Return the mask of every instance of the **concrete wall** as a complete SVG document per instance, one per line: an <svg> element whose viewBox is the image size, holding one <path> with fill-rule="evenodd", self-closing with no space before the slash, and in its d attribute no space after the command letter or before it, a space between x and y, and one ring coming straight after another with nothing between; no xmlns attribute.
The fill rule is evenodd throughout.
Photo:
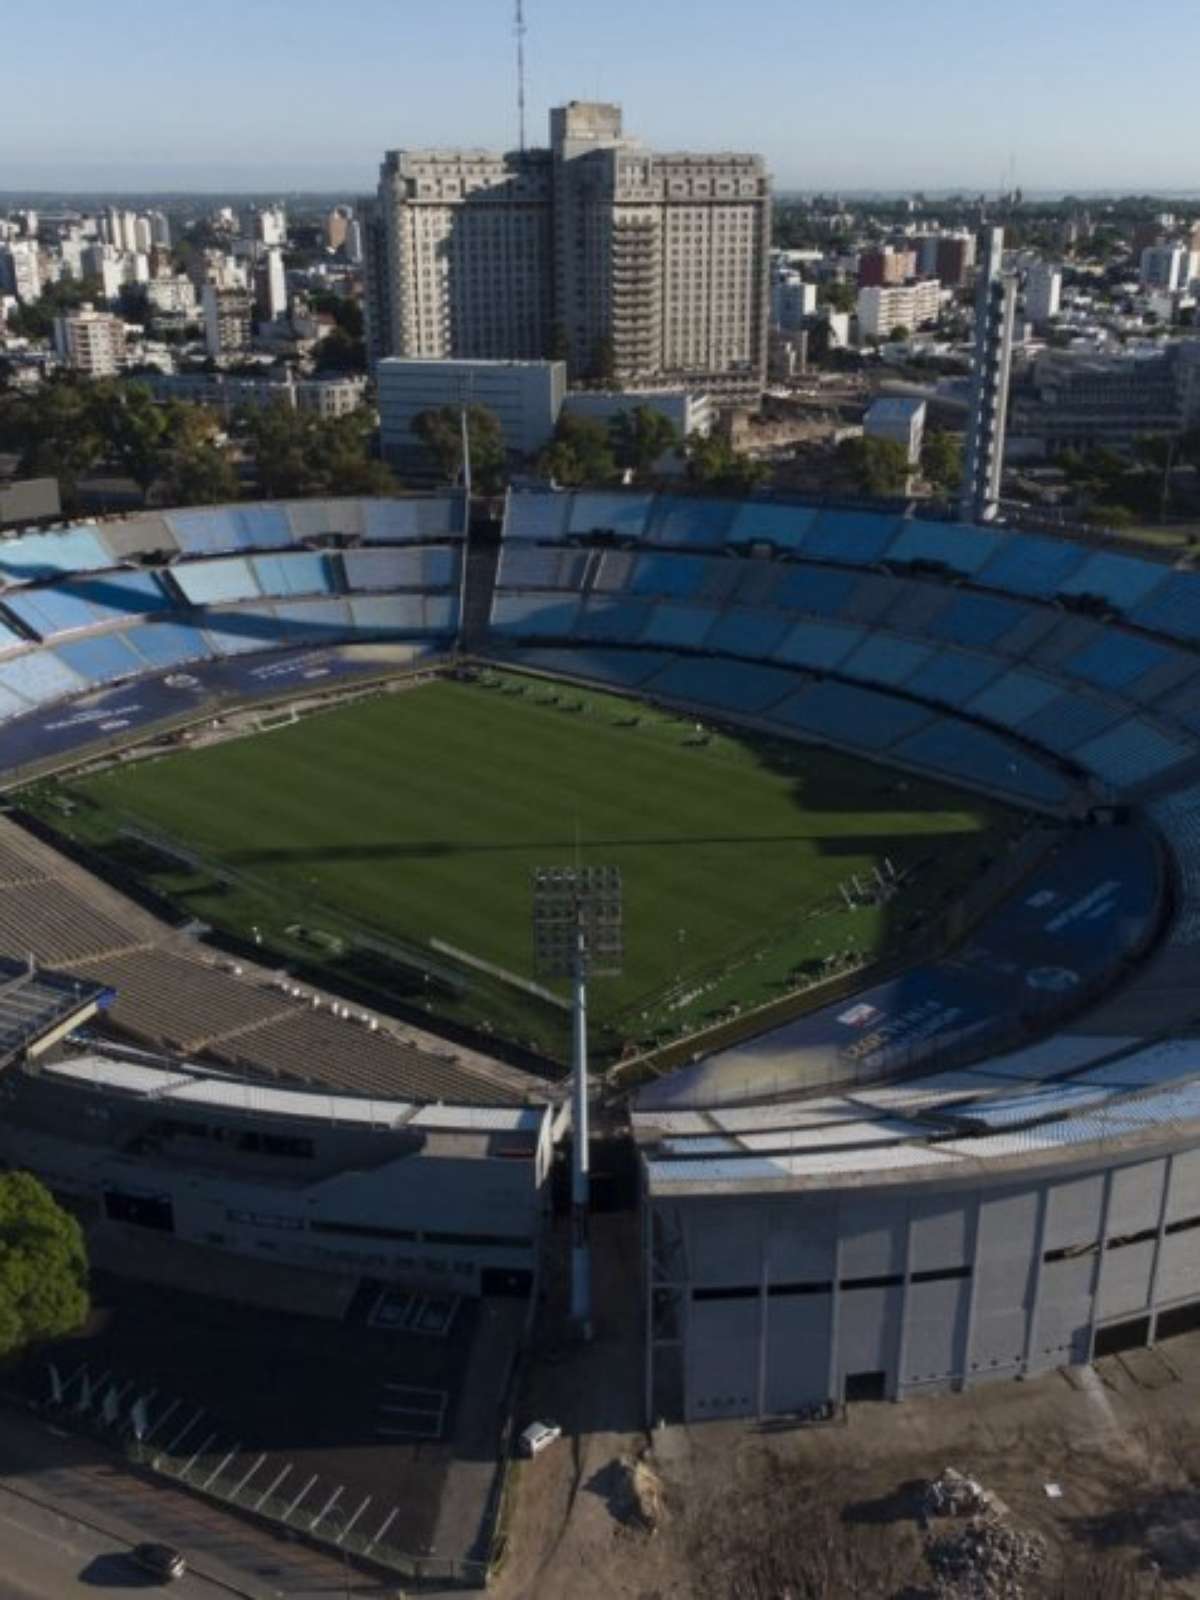
<svg viewBox="0 0 1200 1600"><path fill-rule="evenodd" d="M854 1396L896 1399L924 1390L958 1388L984 1379L1021 1376L1086 1361L1113 1344L1153 1342L1165 1311L1168 1330L1180 1320L1179 1309L1195 1304L1200 1319L1200 1149L1186 1148L1112 1166L963 1188L920 1188L729 1198L648 1199L646 1263L648 1319L647 1415L682 1414L686 1419L777 1414ZM672 1394L675 1371L682 1364L683 1392Z"/></svg>

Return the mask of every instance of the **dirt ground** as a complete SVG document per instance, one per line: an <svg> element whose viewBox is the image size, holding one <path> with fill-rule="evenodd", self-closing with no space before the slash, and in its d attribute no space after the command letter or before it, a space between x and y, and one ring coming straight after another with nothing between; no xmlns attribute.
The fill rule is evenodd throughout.
<svg viewBox="0 0 1200 1600"><path fill-rule="evenodd" d="M628 1216L597 1218L597 1324L594 1344L574 1353L548 1345L524 1396L529 1416L553 1417L564 1425L564 1441L519 1468L507 1556L491 1592L500 1600L972 1600L1171 1600L1200 1593L1200 1333L1030 1382L986 1385L964 1394L889 1404L858 1405L833 1424L803 1426L714 1423L641 1432L641 1369L636 1224ZM923 1487L948 1466L970 1475L1003 1501L995 1538L1013 1558L948 1573L937 1557L962 1540L966 1519L923 1516ZM640 1500L632 1490L629 1466L641 1459Z"/></svg>

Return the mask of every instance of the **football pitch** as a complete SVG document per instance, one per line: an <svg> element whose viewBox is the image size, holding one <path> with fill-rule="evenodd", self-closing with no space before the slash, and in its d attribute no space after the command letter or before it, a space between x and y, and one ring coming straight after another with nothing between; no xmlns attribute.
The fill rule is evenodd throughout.
<svg viewBox="0 0 1200 1600"><path fill-rule="evenodd" d="M728 728L720 730L600 691L496 672L471 682L442 679L323 711L261 731L34 788L24 801L52 825L231 939L365 997L469 1025L562 1060L569 1040L565 1010L526 987L532 978L531 869L579 862L620 867L625 888L625 974L593 983L592 1009L600 1055L609 1058L781 997L802 980L895 947L981 870L1020 820L1001 806L835 754Z"/></svg>

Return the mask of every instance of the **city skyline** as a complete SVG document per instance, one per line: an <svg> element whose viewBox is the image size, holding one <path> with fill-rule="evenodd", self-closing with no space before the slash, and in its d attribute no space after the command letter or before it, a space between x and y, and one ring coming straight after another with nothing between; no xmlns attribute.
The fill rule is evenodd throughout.
<svg viewBox="0 0 1200 1600"><path fill-rule="evenodd" d="M1013 0L998 27L939 0L928 0L917 16L867 0L836 31L772 0L748 0L731 31L727 11L708 0L666 0L651 12L619 0L584 28L536 0L528 8L528 126L538 136L548 107L573 97L619 101L651 147L762 152L780 190L996 189L1012 181L1029 191L1195 191L1195 172L1174 131L1174 109L1189 92L1188 64L1200 49L1200 18L1180 0L1168 0L1157 21L1172 39L1172 52L1156 59L1153 78L1130 73L1129 21L1069 0L1049 13L1029 0ZM509 0L461 0L453 32L435 16L404 16L383 0L356 0L339 11L337 33L311 0L267 0L251 10L214 0L201 31L171 31L145 0L130 0L119 33L80 0L64 0L56 15L73 48L55 55L53 75L41 71L46 42L32 17L14 16L7 31L11 118L0 168L0 190L369 190L382 148L477 144L497 151L517 145L514 43ZM97 83L111 91L98 118Z"/></svg>

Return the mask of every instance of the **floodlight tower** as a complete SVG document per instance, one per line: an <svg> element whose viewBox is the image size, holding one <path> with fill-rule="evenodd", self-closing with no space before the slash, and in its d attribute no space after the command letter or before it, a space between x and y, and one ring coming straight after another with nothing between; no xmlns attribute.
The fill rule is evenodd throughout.
<svg viewBox="0 0 1200 1600"><path fill-rule="evenodd" d="M617 867L536 867L533 874L533 929L535 966L540 976L571 978L573 987L573 1042L572 1121L573 1130L571 1319L583 1339L591 1338L591 1275L588 1230L589 1188L587 1064L587 977L619 975L623 951L622 877Z"/></svg>
<svg viewBox="0 0 1200 1600"><path fill-rule="evenodd" d="M1004 229L996 227L986 230L977 281L974 356L969 417L965 443L963 480L959 505L964 521L982 523L994 520L998 513L1002 477L1016 298L1016 278L1003 270Z"/></svg>

